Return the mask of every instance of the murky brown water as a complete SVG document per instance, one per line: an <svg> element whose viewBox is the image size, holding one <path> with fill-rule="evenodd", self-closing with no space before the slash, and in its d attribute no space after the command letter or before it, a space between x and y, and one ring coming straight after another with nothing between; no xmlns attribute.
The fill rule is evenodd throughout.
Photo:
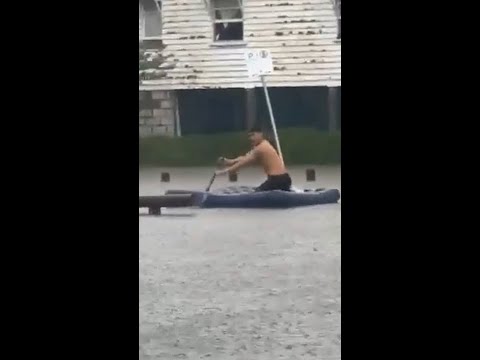
<svg viewBox="0 0 480 360"><path fill-rule="evenodd" d="M270 359L340 359L340 319L341 315L340 268L340 238L341 204L334 204L285 210L199 209L168 209L162 217L140 217L139 241L140 256L139 261L139 351L140 359ZM166 189L201 189L207 186L212 169L153 169L140 171L140 195L162 194ZM317 168L317 183L306 183L303 167L291 169L295 187L322 187L340 188L340 168ZM239 174L239 185L258 185L264 178L257 169ZM171 184L160 183L160 171L171 171ZM215 181L214 188L232 185L224 178Z"/></svg>

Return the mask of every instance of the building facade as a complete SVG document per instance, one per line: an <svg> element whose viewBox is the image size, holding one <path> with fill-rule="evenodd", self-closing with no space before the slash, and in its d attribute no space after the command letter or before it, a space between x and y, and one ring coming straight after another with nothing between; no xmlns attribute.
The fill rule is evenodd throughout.
<svg viewBox="0 0 480 360"><path fill-rule="evenodd" d="M248 77L244 54L247 49L267 49L272 53L274 72L267 79L276 116L284 126L305 125L317 125L321 128L335 130L339 128L339 121L341 74L340 12L339 2L331 0L140 0L139 8L140 69L139 73L140 135L178 135L184 133L221 130L226 131L242 129L254 123L263 122L267 116L260 80Z"/></svg>

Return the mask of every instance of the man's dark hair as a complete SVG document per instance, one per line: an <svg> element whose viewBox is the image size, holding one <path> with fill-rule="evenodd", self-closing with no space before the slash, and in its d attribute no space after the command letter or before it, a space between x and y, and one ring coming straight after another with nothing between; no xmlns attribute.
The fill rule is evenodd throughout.
<svg viewBox="0 0 480 360"><path fill-rule="evenodd" d="M248 133L263 133L263 131L261 127L259 126L255 126L251 127L248 131Z"/></svg>

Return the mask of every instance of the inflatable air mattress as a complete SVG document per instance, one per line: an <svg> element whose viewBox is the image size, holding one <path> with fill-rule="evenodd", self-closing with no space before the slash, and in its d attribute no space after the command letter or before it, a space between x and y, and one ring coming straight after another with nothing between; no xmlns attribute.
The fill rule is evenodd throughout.
<svg viewBox="0 0 480 360"><path fill-rule="evenodd" d="M340 198L340 192L336 189L321 189L310 191L299 192L287 191L276 191L254 192L252 187L230 187L228 188L220 189L213 192L207 192L180 190L170 190L165 194L193 194L193 204L202 208L286 208L315 205L337 203Z"/></svg>

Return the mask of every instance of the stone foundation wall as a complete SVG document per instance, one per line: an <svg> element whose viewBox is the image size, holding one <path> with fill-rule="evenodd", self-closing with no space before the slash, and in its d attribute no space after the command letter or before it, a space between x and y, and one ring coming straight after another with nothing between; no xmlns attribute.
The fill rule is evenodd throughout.
<svg viewBox="0 0 480 360"><path fill-rule="evenodd" d="M174 92L170 91L139 91L139 137L158 136L158 135L167 136L175 136L176 110L176 97Z"/></svg>

